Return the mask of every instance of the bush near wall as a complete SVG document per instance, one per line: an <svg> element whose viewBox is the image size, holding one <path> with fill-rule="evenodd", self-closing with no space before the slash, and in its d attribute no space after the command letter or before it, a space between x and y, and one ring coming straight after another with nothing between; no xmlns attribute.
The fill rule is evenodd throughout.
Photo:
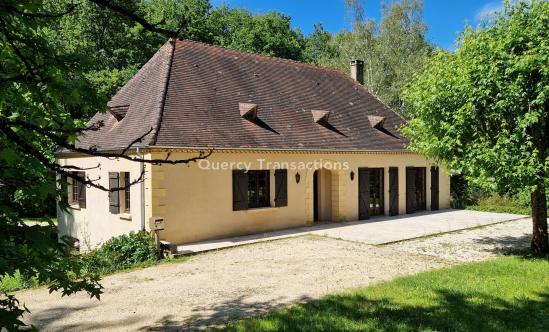
<svg viewBox="0 0 549 332"><path fill-rule="evenodd" d="M489 191L469 182L461 175L453 175L451 178L451 207L453 208L492 212L511 213L529 215L531 214L530 196L530 192L526 190L519 191L507 190L496 191L498 190ZM547 193L549 198L549 189Z"/></svg>
<svg viewBox="0 0 549 332"><path fill-rule="evenodd" d="M145 231L136 232L132 232L113 238L106 242L99 248L94 250L89 253L85 254L83 258L86 269L92 272L102 274L107 274L133 267L149 265L155 262L157 258L156 247L154 238Z"/></svg>

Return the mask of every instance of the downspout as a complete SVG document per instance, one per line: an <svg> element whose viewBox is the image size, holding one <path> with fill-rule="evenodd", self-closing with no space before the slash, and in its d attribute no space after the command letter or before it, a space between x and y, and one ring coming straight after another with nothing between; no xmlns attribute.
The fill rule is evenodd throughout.
<svg viewBox="0 0 549 332"><path fill-rule="evenodd" d="M143 161L140 162L141 170L141 174L143 174L143 178L141 182L140 183L140 198L141 202L140 207L141 211L141 230L145 230L146 223L145 222L145 165ZM138 156L140 159L144 159L144 155L140 154L140 149L141 148L137 147L137 151Z"/></svg>

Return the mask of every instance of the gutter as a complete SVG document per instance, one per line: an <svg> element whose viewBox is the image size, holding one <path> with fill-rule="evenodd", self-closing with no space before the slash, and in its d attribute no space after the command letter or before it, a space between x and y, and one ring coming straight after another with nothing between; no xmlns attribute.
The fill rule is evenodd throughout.
<svg viewBox="0 0 549 332"><path fill-rule="evenodd" d="M141 226L141 230L145 230L146 223L145 220L145 165L143 161L140 162L141 170L141 174L143 174L143 178L141 182L140 183L140 201L141 199L140 207L140 211L141 217L140 215ZM142 150L138 147L136 149L136 153L137 153L140 159L144 159L144 155L140 154Z"/></svg>

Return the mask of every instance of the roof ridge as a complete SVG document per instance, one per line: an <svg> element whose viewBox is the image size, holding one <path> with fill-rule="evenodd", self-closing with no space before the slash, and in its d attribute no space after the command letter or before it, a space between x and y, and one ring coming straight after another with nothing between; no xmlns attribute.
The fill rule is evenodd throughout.
<svg viewBox="0 0 549 332"><path fill-rule="evenodd" d="M162 98L161 102L158 116L155 128L153 129L154 131L150 141L148 145L152 146L156 144L162 121L164 112L164 108L171 74L171 70L173 65L173 61L175 52L176 40L171 37L165 44L169 43L171 45L170 50L168 66L164 82L164 86L162 90Z"/></svg>
<svg viewBox="0 0 549 332"><path fill-rule="evenodd" d="M291 59L274 56L272 56L250 51L240 50L224 46L211 44L205 42L197 41L192 40L183 38L178 38L177 41L182 42L186 42L203 45L203 46L225 50L233 52L256 56L257 57L264 58L271 61L273 60L282 62L286 62L313 68L314 69L339 72L339 73L344 74L340 69L318 65Z"/></svg>
<svg viewBox="0 0 549 332"><path fill-rule="evenodd" d="M285 62L295 64L320 70L332 72L345 78L346 79L351 81L365 92L377 100L387 109L399 116L402 120L407 121L402 115L391 108L376 95L368 90L365 86L359 83L355 80L349 75L342 71L341 69L303 62L296 60L262 54L250 51L246 51L240 50L218 45L210 44L204 42L191 40L184 38L177 38L177 42L186 42L190 43L199 44L208 47L226 50L232 52L250 55L262 58L271 61L276 60L274 61Z"/></svg>

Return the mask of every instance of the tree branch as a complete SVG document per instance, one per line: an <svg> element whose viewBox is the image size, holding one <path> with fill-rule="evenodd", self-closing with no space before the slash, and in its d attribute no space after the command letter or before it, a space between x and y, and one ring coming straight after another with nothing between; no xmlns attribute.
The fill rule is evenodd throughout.
<svg viewBox="0 0 549 332"><path fill-rule="evenodd" d="M147 20L133 12L108 0L89 0L92 2L100 6L108 8L114 12L126 17L131 20L138 23L147 30L165 35L166 37L173 38L177 37L178 32L174 31L168 29L160 28L156 25L149 22Z"/></svg>

